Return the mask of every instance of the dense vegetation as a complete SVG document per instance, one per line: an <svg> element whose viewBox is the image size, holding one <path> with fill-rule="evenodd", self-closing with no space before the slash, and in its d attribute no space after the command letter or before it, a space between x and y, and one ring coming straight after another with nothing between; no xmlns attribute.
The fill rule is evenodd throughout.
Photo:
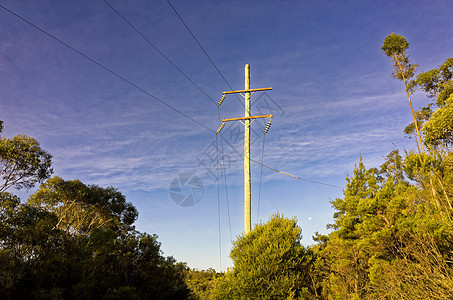
<svg viewBox="0 0 453 300"><path fill-rule="evenodd" d="M238 238L231 253L234 264L233 270L216 279L212 294L214 299L453 299L453 210L452 206L453 186L453 155L451 148L453 141L453 58L449 58L437 68L415 76L417 65L410 62L407 52L409 44L404 37L393 33L384 40L382 52L392 59L394 70L392 76L403 82L414 121L405 128L405 134L415 137L418 151L401 153L397 149L388 154L380 167L367 169L362 160L355 166L353 174L346 177L347 183L343 198L332 201L335 211L333 224L327 226L333 230L327 235L317 235L313 238L318 243L306 249L300 244L300 230L294 221L275 214L267 224L258 224L250 234ZM411 96L418 89L425 92L432 102L417 111L412 106Z"/></svg>
<svg viewBox="0 0 453 300"><path fill-rule="evenodd" d="M230 253L235 266L226 273L218 273L213 270L191 270L171 257L163 257L157 236L137 232L133 225L139 213L117 189L85 184L77 180L69 181L56 177L52 178L51 157L33 138L22 136L11 138L0 137L0 298L5 299L393 299L453 299L453 152L453 58L449 58L437 68L415 75L417 66L411 63L407 51L409 44L404 37L392 33L384 41L381 51L392 59L394 69L393 78L403 81L414 121L405 128L405 134L415 137L417 151L402 152L395 150L388 154L380 168L367 168L361 160L346 179L347 183L343 198L332 201L335 211L331 234L315 236L316 245L308 247L301 246L301 230L296 221L275 213L266 224L257 224L249 234L238 237ZM40 187L25 203L9 192L11 188L30 188L39 183ZM412 106L411 96L418 88L433 101L417 111ZM0 120L0 132L4 126Z"/></svg>
<svg viewBox="0 0 453 300"><path fill-rule="evenodd" d="M17 136L11 139L0 137L0 148L2 185L0 187L0 299L183 299L188 297L189 291L184 281L187 269L185 265L177 262L171 257L163 257L156 236L137 232L132 225L139 214L134 206L126 201L125 197L114 188L104 188L94 185L88 186L77 180L66 181L58 177L49 178L52 173L51 164L51 156L41 148L38 142L32 138L24 136ZM41 186L25 203L21 203L17 197L6 190L11 187L20 188L29 188L41 181Z"/></svg>

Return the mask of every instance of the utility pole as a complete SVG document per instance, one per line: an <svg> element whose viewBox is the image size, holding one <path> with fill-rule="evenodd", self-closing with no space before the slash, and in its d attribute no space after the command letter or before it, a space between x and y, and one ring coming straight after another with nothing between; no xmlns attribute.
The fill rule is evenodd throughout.
<svg viewBox="0 0 453 300"><path fill-rule="evenodd" d="M251 183L250 160L250 127L254 120L258 118L270 118L274 115L251 116L251 107L250 100L252 94L258 91L272 90L271 86L268 88L250 89L250 67L247 63L245 66L245 90L229 91L224 91L221 99L218 104L219 107L224 100L226 94L240 93L245 99L245 116L243 117L226 119L222 119L222 124L217 131L218 134L225 124L225 122L232 121L239 121L244 124L244 229L245 235L251 231ZM266 133L270 125L270 120L268 124L264 133Z"/></svg>

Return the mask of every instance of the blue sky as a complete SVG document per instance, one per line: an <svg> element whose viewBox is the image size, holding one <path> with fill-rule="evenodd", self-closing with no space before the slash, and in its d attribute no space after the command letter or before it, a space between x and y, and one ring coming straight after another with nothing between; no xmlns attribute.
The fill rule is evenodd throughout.
<svg viewBox="0 0 453 300"><path fill-rule="evenodd" d="M252 95L252 113L275 113L264 144L264 163L276 169L304 178L344 187L346 174L351 172L361 156L368 167L379 166L387 153L396 148L409 151L415 149L415 142L403 136L402 130L412 119L402 83L391 79L391 61L379 51L384 38L393 31L404 36L409 40L411 60L423 71L436 67L450 56L453 43L453 4L449 1L171 1L233 89L244 88L244 65L251 64L251 88L273 87L273 91ZM219 186L210 172L216 173L216 137L212 132L174 111L4 10L0 8L0 119L5 122L4 136L23 134L35 137L54 158L54 174L67 180L80 179L85 183L116 187L139 209L138 230L158 234L165 254L186 262L190 267L224 269L232 264L228 256L232 241L243 231L243 190L242 139L239 124L230 124L222 130L223 152L227 160L226 179L221 176ZM146 42L103 1L10 1L0 0L1 4L106 67L214 131L219 127L217 106ZM153 1L111 1L113 6L216 102L228 87L165 0ZM325 225L331 222L333 212L329 201L342 196L342 189L298 180L270 171L252 163L252 221L267 220L271 214L278 211L289 217L296 217L303 230L305 246L313 243L311 237L315 231L327 233ZM169 191L170 183L181 174L191 174L200 177L204 187L202 196L196 206L181 207L172 202ZM223 119L244 115L242 104L232 95L228 95L219 112ZM252 158L261 162L263 139L261 128L253 124ZM416 93L413 99L416 108L429 102L423 94ZM26 200L26 193L20 192L22 199Z"/></svg>

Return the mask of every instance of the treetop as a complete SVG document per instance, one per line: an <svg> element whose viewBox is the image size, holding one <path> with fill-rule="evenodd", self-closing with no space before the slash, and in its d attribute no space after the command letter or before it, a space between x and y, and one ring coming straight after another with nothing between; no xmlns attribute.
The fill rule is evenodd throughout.
<svg viewBox="0 0 453 300"><path fill-rule="evenodd" d="M394 33L392 33L386 37L381 48L384 54L388 56L392 56L404 53L407 48L409 48L409 44L406 39L402 36Z"/></svg>

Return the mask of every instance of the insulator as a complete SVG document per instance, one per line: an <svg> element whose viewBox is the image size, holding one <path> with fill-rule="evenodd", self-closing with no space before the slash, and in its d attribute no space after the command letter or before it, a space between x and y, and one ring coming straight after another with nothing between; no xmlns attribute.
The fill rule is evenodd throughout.
<svg viewBox="0 0 453 300"><path fill-rule="evenodd" d="M219 101L217 105L220 106L224 100L225 99L225 95L223 95Z"/></svg>
<svg viewBox="0 0 453 300"><path fill-rule="evenodd" d="M271 121L269 121L264 131L264 133L265 135L268 131L271 125Z"/></svg>
<svg viewBox="0 0 453 300"><path fill-rule="evenodd" d="M223 122L217 131L216 134L218 134L222 129L225 125L225 122Z"/></svg>

